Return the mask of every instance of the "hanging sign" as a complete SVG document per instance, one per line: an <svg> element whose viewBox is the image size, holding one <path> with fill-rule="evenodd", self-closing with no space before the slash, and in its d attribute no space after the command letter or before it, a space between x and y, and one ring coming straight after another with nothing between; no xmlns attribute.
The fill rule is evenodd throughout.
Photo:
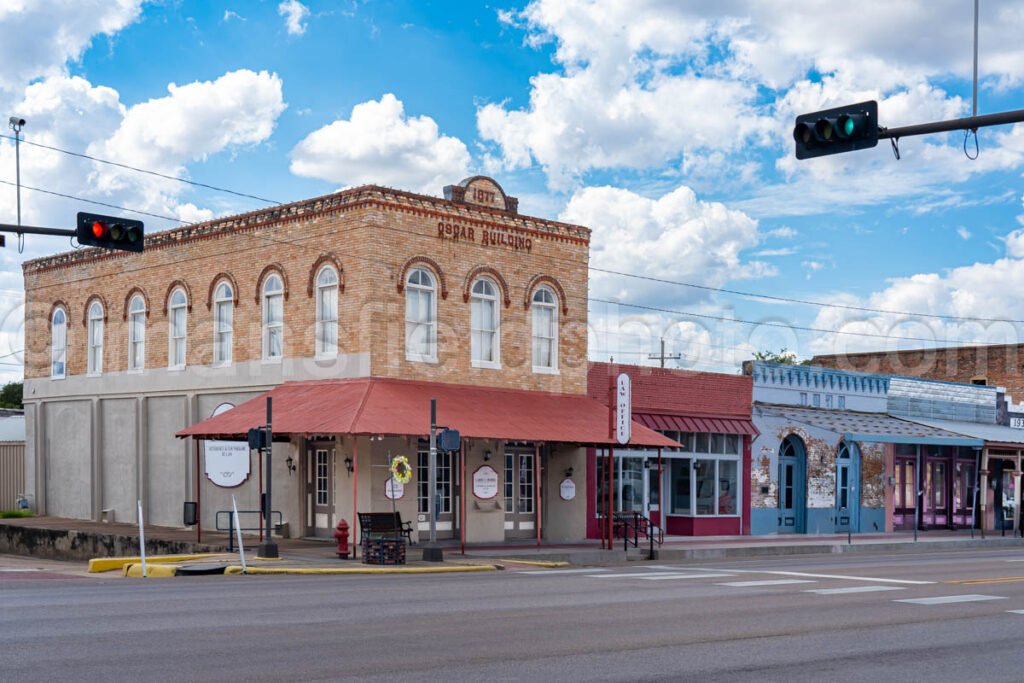
<svg viewBox="0 0 1024 683"><path fill-rule="evenodd" d="M615 417L616 427L616 439L619 444L626 445L631 439L631 383L629 375L621 372L616 379L616 413Z"/></svg>
<svg viewBox="0 0 1024 683"><path fill-rule="evenodd" d="M405 484L397 480L393 477L389 477L386 481L385 486L385 495L388 500L399 500L403 498L405 491Z"/></svg>
<svg viewBox="0 0 1024 683"><path fill-rule="evenodd" d="M576 486L573 480L569 478L565 478L561 483L559 487L559 493L562 500L569 501L573 500L576 495Z"/></svg>
<svg viewBox="0 0 1024 683"><path fill-rule="evenodd" d="M244 441L205 441L205 473L209 480L218 487L231 488L237 487L247 480L251 472L250 453L248 443ZM232 403L222 403L212 412L211 417L217 416L235 407Z"/></svg>
<svg viewBox="0 0 1024 683"><path fill-rule="evenodd" d="M478 498L484 500L494 499L498 493L499 485L498 472L488 465L483 465L474 472L472 482L472 487L473 495Z"/></svg>

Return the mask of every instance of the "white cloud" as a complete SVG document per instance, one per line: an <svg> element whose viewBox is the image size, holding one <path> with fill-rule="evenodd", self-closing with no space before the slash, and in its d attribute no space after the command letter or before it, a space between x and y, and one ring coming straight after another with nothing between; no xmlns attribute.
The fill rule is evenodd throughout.
<svg viewBox="0 0 1024 683"><path fill-rule="evenodd" d="M78 0L70 2L59 0L7 0L0 4L0 62L0 89L17 90L36 78L65 74L67 61L77 61L96 35L112 36L139 17L143 0Z"/></svg>
<svg viewBox="0 0 1024 683"><path fill-rule="evenodd" d="M959 237L961 237L964 241L968 240L973 236L970 230L963 226L959 226L956 231Z"/></svg>
<svg viewBox="0 0 1024 683"><path fill-rule="evenodd" d="M428 116L408 117L401 101L389 92L378 101L372 100L354 106L349 119L339 119L309 134L291 152L291 171L297 175L316 178L346 186L365 184L383 184L435 195L439 194L443 186L460 180L469 174L470 156L465 144L459 139L441 134L435 121Z"/></svg>
<svg viewBox="0 0 1024 683"><path fill-rule="evenodd" d="M798 233L795 229L787 226L784 226L768 231L765 236L782 239L792 239L796 237Z"/></svg>
<svg viewBox="0 0 1024 683"><path fill-rule="evenodd" d="M302 35L305 33L307 26L305 22L310 13L308 8L297 0L285 0L278 5L278 13L285 18L286 29L289 35Z"/></svg>
<svg viewBox="0 0 1024 683"><path fill-rule="evenodd" d="M763 249L756 252L755 255L759 257L777 257L794 255L799 251L798 248L792 247L784 247L786 248Z"/></svg>
<svg viewBox="0 0 1024 683"><path fill-rule="evenodd" d="M225 10L222 18L222 22L228 22L232 20L237 20L243 22L247 21L246 17L245 17L236 12L232 10Z"/></svg>

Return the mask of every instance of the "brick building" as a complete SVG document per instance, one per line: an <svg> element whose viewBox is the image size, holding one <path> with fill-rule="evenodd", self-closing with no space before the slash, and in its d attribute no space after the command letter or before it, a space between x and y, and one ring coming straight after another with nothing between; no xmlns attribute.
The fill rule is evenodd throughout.
<svg viewBox="0 0 1024 683"><path fill-rule="evenodd" d="M587 271L590 231L584 227L519 215L518 202L491 179L478 176L446 188L444 199L370 186L150 235L141 255L88 248L25 263L28 484L36 508L49 514L86 519L135 519L135 499L143 500L147 522L179 526L183 501L200 501L200 524L213 528L235 493L242 509L257 510L260 484L252 455L236 440L262 421L262 395L275 393L274 503L292 535L328 535L338 519L395 502L406 519L426 520L425 458L429 397L446 395L438 416L470 437L462 453L444 454L439 467L440 531L484 542L541 533L541 514L550 512L544 535L557 540L584 537L583 501L546 495L568 467L585 468L583 444L608 441L606 409L587 398ZM418 468L411 496L388 482L387 463L402 453ZM637 424L635 439L648 445L672 443ZM471 497L469 471L484 484ZM503 496L485 496L495 481Z"/></svg>
<svg viewBox="0 0 1024 683"><path fill-rule="evenodd" d="M990 345L853 353L813 356L810 365L845 370L898 375L961 383L1004 387L1008 395L1018 402L1024 401L1024 344L1009 344L1005 345Z"/></svg>

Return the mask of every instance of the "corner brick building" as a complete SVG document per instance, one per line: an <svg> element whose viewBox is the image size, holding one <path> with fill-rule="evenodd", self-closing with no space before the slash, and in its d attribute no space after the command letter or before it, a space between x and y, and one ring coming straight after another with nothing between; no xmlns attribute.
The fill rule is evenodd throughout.
<svg viewBox="0 0 1024 683"><path fill-rule="evenodd" d="M543 512L545 537L584 538L584 501L546 496L568 466L585 472L584 444L606 440L607 413L587 397L587 286L590 231L584 227L519 215L518 202L490 178L478 176L446 188L444 199L370 186L149 235L142 254L85 249L26 262L26 411L29 490L36 510L72 518L135 520L136 499L142 499L147 523L181 526L183 501L199 501L200 525L215 528L235 493L240 509L257 510L261 485L255 457L236 440L263 421L261 396L281 389L288 397L275 400L274 502L283 530L292 535L328 535L338 519L391 505L426 529L425 445L430 397L449 396L439 403L439 416L468 435L462 452L443 454L439 462L440 532L486 542L541 534ZM389 481L388 462L399 453L408 456L416 475L406 491ZM648 445L672 443L638 425L637 438Z"/></svg>

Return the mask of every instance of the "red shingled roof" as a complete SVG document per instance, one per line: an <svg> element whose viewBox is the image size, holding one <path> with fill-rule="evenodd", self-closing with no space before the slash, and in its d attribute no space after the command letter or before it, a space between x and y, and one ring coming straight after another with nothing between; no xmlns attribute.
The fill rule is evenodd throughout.
<svg viewBox="0 0 1024 683"><path fill-rule="evenodd" d="M591 363L588 373L588 393L591 398L608 405L610 380L623 372L631 376L633 412L667 415L751 419L752 389L753 381L751 376L664 369L644 366L599 363Z"/></svg>
<svg viewBox="0 0 1024 683"><path fill-rule="evenodd" d="M317 434L428 435L430 426L430 399L437 399L437 423L459 430L463 437L517 441L534 441L596 444L615 443L609 434L610 421L607 407L585 396L470 386L384 378L289 382L220 415L202 421L176 434L180 437L243 439L249 429L265 423L266 397L273 397L272 425L275 436ZM679 444L634 421L630 445L654 447L673 447Z"/></svg>

